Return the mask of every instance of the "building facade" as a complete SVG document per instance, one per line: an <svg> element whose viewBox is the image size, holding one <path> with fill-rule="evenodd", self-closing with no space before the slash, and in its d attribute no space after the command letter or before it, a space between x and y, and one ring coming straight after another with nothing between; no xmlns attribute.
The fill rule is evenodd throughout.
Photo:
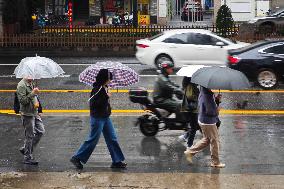
<svg viewBox="0 0 284 189"><path fill-rule="evenodd" d="M137 13L138 21L139 25L159 24L159 22L163 22L163 17L166 17L165 13L167 12L167 0L45 0L45 12L51 13L55 15L62 15L67 14L68 9L67 7L70 2L72 3L72 16L74 22L83 22L87 20L92 20L96 24L111 24L113 17L117 14L121 15L128 12L130 15Z"/></svg>
<svg viewBox="0 0 284 189"><path fill-rule="evenodd" d="M225 4L231 9L232 15L234 20L240 22L247 21L255 17L264 16L266 16L268 11L270 10L274 12L275 11L282 9L284 9L284 0L215 0L214 5L214 16L216 20L217 13L221 5Z"/></svg>
<svg viewBox="0 0 284 189"><path fill-rule="evenodd" d="M284 9L284 0L271 0L271 9L272 11L276 11L280 9Z"/></svg>
<svg viewBox="0 0 284 189"><path fill-rule="evenodd" d="M276 9L272 7L276 7L281 5L279 4L284 4L284 0L215 0L214 5L214 16L216 20L217 13L221 5L226 4L231 10L234 21L241 22L247 21L255 17L262 16L266 16L267 12L274 9L274 10Z"/></svg>

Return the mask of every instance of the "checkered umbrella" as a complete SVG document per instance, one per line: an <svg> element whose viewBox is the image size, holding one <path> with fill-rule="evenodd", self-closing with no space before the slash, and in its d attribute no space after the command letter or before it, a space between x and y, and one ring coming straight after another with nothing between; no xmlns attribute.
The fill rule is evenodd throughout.
<svg viewBox="0 0 284 189"><path fill-rule="evenodd" d="M105 61L107 62L97 62L97 63L86 68L79 76L79 81L91 86L92 86L96 79L96 77L100 69L108 69L113 75L113 79L109 85L109 86L113 88L120 87L124 87L129 86L139 81L139 75L132 69L125 65L119 62Z"/></svg>

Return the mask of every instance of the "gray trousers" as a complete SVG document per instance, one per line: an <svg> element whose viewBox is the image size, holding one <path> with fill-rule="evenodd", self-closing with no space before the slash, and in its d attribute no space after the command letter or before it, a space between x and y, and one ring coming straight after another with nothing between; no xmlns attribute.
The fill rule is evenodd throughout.
<svg viewBox="0 0 284 189"><path fill-rule="evenodd" d="M33 150L36 146L40 140L45 131L43 123L41 118L39 115L33 116L27 116L23 115L21 116L23 127L24 125L25 133L24 150L24 159L31 159L32 157Z"/></svg>

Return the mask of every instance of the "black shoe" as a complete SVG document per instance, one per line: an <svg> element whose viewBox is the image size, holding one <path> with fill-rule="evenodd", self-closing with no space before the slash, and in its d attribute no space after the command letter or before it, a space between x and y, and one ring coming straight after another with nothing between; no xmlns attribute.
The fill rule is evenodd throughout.
<svg viewBox="0 0 284 189"><path fill-rule="evenodd" d="M25 159L23 163L25 164L32 165L38 165L38 162L32 159Z"/></svg>
<svg viewBox="0 0 284 189"><path fill-rule="evenodd" d="M119 163L113 163L111 164L111 168L122 168L122 169L126 168L127 164L128 163L121 162L117 162Z"/></svg>
<svg viewBox="0 0 284 189"><path fill-rule="evenodd" d="M78 169L83 169L83 165L82 164L78 158L72 157L70 160L71 163Z"/></svg>

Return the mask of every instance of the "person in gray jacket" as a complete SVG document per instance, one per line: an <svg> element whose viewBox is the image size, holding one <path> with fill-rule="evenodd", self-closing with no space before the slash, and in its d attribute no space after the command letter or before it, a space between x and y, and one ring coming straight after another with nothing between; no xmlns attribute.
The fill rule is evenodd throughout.
<svg viewBox="0 0 284 189"><path fill-rule="evenodd" d="M37 95L39 94L39 90L34 84L32 78L26 77L19 82L17 86L17 96L20 103L20 112L23 126L25 130L25 137L24 146L19 150L24 156L24 163L31 165L38 165L38 162L33 158L32 154L34 149L40 140L45 131L43 123L41 117L40 113L38 111L40 104Z"/></svg>
<svg viewBox="0 0 284 189"><path fill-rule="evenodd" d="M174 64L172 62L168 61L163 61L160 66L161 74L160 73L157 80L155 83L154 87L153 96L154 104L158 106L158 107L166 110L172 113L176 113L177 107L181 105L181 101L174 98L173 99L174 95L181 99L183 95L183 93L179 86L170 80L169 75L173 73Z"/></svg>
<svg viewBox="0 0 284 189"><path fill-rule="evenodd" d="M189 148L184 152L188 161L192 164L192 159L195 154L201 151L209 145L210 145L211 157L211 166L214 167L221 168L225 167L225 164L221 163L219 159L219 137L218 130L216 124L219 120L218 116L219 112L218 107L215 101L215 97L213 92L211 90L204 87L201 87L201 89L198 100L198 108L199 106L198 115L198 122L202 130L203 136L204 137L200 140L194 145Z"/></svg>

